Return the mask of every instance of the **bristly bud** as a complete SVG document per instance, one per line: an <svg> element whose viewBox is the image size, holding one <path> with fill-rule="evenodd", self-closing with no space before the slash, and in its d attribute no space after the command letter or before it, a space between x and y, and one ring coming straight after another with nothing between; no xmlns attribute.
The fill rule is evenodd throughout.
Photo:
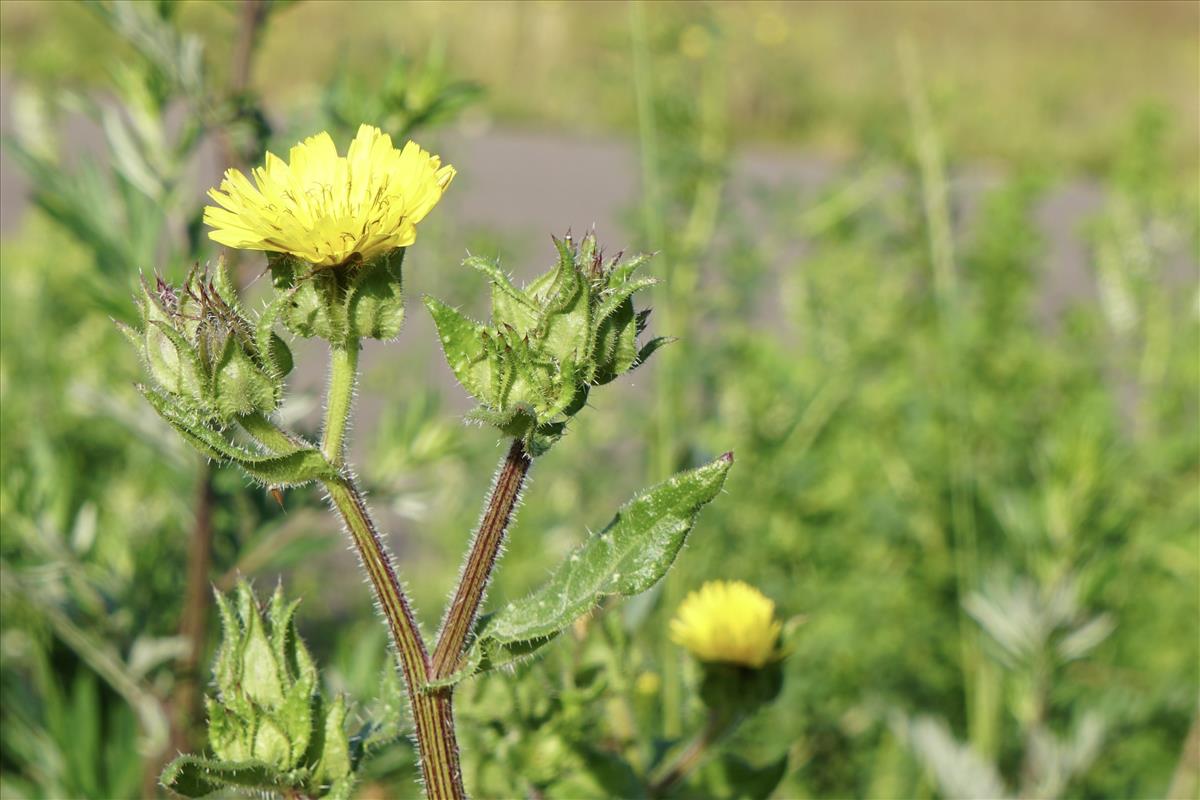
<svg viewBox="0 0 1200 800"><path fill-rule="evenodd" d="M334 268L314 266L300 259L283 254L271 254L268 259L279 306L279 317L287 329L296 335L307 338L318 337L335 344L366 338L386 340L396 337L401 329L404 313L402 270L405 248L398 248L366 262L358 259Z"/></svg>
<svg viewBox="0 0 1200 800"><path fill-rule="evenodd" d="M212 275L196 266L181 286L173 286L158 277L153 289L143 280L137 301L144 320L141 332L122 326L122 330L139 351L157 387L187 411L203 419L224 424L237 417L257 412L271 413L279 404L284 378L293 366L289 349L268 325L254 326L243 314L223 260Z"/></svg>
<svg viewBox="0 0 1200 800"><path fill-rule="evenodd" d="M555 241L559 257L554 268L519 290L492 260L472 257L464 263L486 274L492 282L492 319L489 326L476 323L434 298L426 298L448 361L461 385L481 403L471 416L498 427L504 434L522 439L531 455L541 454L563 434L566 422L583 408L591 387L605 384L640 364L669 339L657 338L639 347L637 340L646 323L648 310L634 311L633 294L656 283L652 278L634 278L634 273L649 257L605 260L592 233L576 244L570 237Z"/></svg>
<svg viewBox="0 0 1200 800"><path fill-rule="evenodd" d="M201 796L228 785L277 791L285 787L312 797L346 797L353 782L351 750L344 728L346 709L341 696L328 704L318 694L318 671L297 633L293 617L299 601L287 603L278 588L263 614L250 587L242 580L231 597L216 595L224 635L213 670L219 695L205 698L210 746L215 759L184 755L165 770L162 783L182 795Z"/></svg>

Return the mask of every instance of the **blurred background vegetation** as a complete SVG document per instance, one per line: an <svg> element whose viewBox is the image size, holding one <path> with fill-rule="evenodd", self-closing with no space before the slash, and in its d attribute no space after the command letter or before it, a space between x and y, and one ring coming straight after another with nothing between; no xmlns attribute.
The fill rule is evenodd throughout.
<svg viewBox="0 0 1200 800"><path fill-rule="evenodd" d="M744 725L677 797L1196 797L1200 767L1197 683L1200 678L1200 301L1197 148L1200 13L1194 3L179 3L7 3L0 4L0 113L4 134L0 252L0 796L151 797L163 757L203 744L198 703L215 640L209 587L229 588L240 573L304 597L300 623L331 689L349 691L370 752L361 796L391 798L415 792L405 714L369 592L316 492L290 492L283 509L234 472L202 464L146 408L133 387L140 369L111 319L129 319L138 270L176 276L215 253L198 221L205 191L228 165L248 166L323 127L343 138L363 120L419 140L462 172L405 264L410 299L431 291L481 312L485 291L459 261L467 250L497 255L521 278L550 263L549 234L593 225L610 250L658 250L654 331L681 337L648 371L594 399L595 408L537 468L491 597L519 596L635 488L732 448L738 464L664 586L615 610L603 609L518 673L477 679L462 689L466 781L478 797L636 796L638 774L700 724L695 669L664 634L681 596L707 578L742 578L764 589L796 623L782 696ZM453 388L420 307L414 303L400 344L368 348L355 453L427 627L432 628L500 452L492 435L458 421L468 402ZM300 345L288 418L313 427L323 381L316 349ZM253 299L264 261L244 255L238 269Z"/></svg>

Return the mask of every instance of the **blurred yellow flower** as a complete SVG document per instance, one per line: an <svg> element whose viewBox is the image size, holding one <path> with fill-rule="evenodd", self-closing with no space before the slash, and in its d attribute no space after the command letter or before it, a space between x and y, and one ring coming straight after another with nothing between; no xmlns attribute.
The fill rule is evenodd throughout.
<svg viewBox="0 0 1200 800"><path fill-rule="evenodd" d="M337 266L358 255L365 261L416 241L416 225L437 204L456 171L409 140L401 150L394 147L390 137L371 125L361 126L345 157L339 156L330 135L325 131L292 147L287 163L268 151L264 166L252 170L254 184L239 170L228 169L219 188L208 192L217 205L204 208L204 222L213 228L209 236L217 242L234 248L288 253L317 266Z"/></svg>
<svg viewBox="0 0 1200 800"><path fill-rule="evenodd" d="M687 58L691 60L701 60L708 54L711 43L711 36L705 28L698 24L691 24L682 32L679 42L680 52Z"/></svg>
<svg viewBox="0 0 1200 800"><path fill-rule="evenodd" d="M757 589L741 581L709 581L684 599L670 625L671 639L686 648L700 661L733 663L760 668L774 657L782 625L775 617L775 604Z"/></svg>

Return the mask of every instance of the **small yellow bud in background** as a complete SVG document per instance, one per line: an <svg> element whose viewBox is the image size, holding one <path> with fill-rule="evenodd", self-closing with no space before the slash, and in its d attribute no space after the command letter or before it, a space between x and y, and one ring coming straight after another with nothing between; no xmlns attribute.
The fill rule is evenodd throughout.
<svg viewBox="0 0 1200 800"><path fill-rule="evenodd" d="M656 672L646 671L638 675L635 682L635 691L640 695L647 696L651 696L657 693L661 686L661 678Z"/></svg>
<svg viewBox="0 0 1200 800"><path fill-rule="evenodd" d="M679 44L679 49L682 55L691 60L697 61L701 60L709 53L712 36L704 27L698 24L691 24L685 28L680 37Z"/></svg>
<svg viewBox="0 0 1200 800"><path fill-rule="evenodd" d="M760 668L777 656L777 647L782 625L775 617L775 604L757 589L741 581L709 581L685 598L670 626L671 639L686 648L698 659L705 662L720 662Z"/></svg>

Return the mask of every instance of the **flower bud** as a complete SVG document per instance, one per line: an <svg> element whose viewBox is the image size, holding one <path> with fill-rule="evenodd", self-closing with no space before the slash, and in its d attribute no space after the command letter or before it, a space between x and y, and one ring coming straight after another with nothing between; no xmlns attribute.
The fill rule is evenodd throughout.
<svg viewBox="0 0 1200 800"><path fill-rule="evenodd" d="M562 434L567 421L583 407L591 387L605 384L641 364L668 339L657 338L638 348L638 336L645 327L648 311L635 312L633 294L656 283L652 278L633 278L635 270L648 259L645 255L622 262L619 257L605 261L591 233L577 244L569 237L555 241L560 256L554 268L519 290L493 261L472 257L464 263L486 274L492 282L492 319L490 325L478 324L432 297L426 299L450 366L465 389L481 403L472 416L495 426L507 435L522 439L532 454L543 452Z"/></svg>
<svg viewBox="0 0 1200 800"><path fill-rule="evenodd" d="M271 254L268 259L280 307L278 316L291 333L306 338L317 337L341 345L352 339L372 338L386 340L393 338L399 333L404 316L402 270L405 249L399 248L378 255L369 261L355 259L335 267L315 266L291 255Z"/></svg>
<svg viewBox="0 0 1200 800"><path fill-rule="evenodd" d="M278 406L284 377L291 368L291 355L283 341L267 325L258 330L241 314L234 288L222 262L213 278L195 268L181 287L170 286L159 277L153 290L143 281L138 302L144 322L140 333L122 325L122 330L140 352L154 382L185 409L207 420L225 423L236 417L256 412L269 413Z"/></svg>
<svg viewBox="0 0 1200 800"><path fill-rule="evenodd" d="M250 586L240 581L232 598L216 595L224 634L214 670L219 697L206 697L211 749L220 760L230 762L261 762L281 772L289 772L298 778L308 776L312 785L328 785L351 775L348 741L344 731L345 705L341 698L328 705L318 696L318 672L294 625L293 616L299 601L288 603L277 588L263 617Z"/></svg>

